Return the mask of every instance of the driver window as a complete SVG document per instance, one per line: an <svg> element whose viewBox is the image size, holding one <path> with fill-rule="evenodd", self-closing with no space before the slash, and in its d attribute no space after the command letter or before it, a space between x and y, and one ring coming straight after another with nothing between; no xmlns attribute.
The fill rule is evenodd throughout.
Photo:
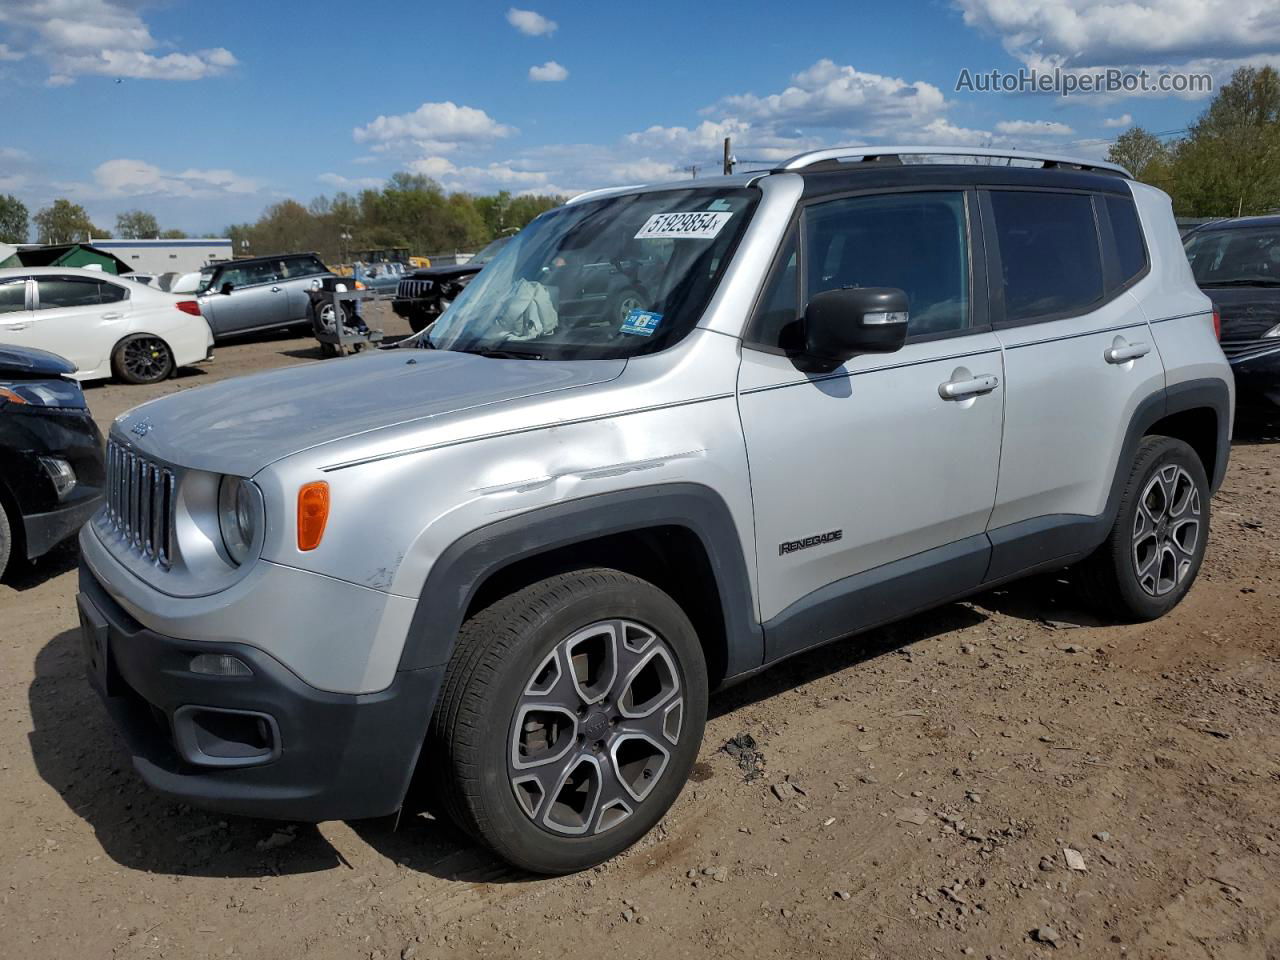
<svg viewBox="0 0 1280 960"><path fill-rule="evenodd" d="M962 192L939 191L844 198L814 205L804 211L805 295L808 300L823 291L845 287L896 287L907 293L910 315L908 336L929 336L960 331L969 326L969 265L965 200Z"/></svg>

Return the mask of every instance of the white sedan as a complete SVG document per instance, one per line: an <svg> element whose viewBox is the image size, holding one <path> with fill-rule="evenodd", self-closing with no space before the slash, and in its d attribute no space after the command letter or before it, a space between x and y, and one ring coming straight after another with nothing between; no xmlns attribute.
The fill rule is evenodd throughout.
<svg viewBox="0 0 1280 960"><path fill-rule="evenodd" d="M0 268L0 343L37 348L61 355L76 365L75 379L90 380L114 376L129 383L155 383L172 375L178 367L200 362L212 357L213 335L194 297L175 295L96 270L53 267Z"/></svg>

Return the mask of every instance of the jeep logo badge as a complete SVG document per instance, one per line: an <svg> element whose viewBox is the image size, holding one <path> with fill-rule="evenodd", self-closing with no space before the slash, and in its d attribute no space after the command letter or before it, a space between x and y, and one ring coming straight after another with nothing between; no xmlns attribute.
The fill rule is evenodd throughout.
<svg viewBox="0 0 1280 960"><path fill-rule="evenodd" d="M149 418L145 418L131 426L131 432L139 437L144 437L152 430L153 425Z"/></svg>

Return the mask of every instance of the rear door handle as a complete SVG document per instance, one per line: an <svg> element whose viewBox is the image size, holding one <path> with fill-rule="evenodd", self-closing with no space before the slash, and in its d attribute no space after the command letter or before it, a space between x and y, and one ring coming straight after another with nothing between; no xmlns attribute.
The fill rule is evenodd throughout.
<svg viewBox="0 0 1280 960"><path fill-rule="evenodd" d="M121 319L125 314L118 312L109 312L102 315L102 319L107 320L114 320Z"/></svg>
<svg viewBox="0 0 1280 960"><path fill-rule="evenodd" d="M1151 349L1150 344L1143 341L1131 344L1111 347L1104 350L1104 359L1110 364L1122 364L1146 355Z"/></svg>
<svg viewBox="0 0 1280 960"><path fill-rule="evenodd" d="M965 379L953 380L942 383L938 389L939 396L945 400L957 400L992 392L999 386L999 380L997 376L987 374Z"/></svg>

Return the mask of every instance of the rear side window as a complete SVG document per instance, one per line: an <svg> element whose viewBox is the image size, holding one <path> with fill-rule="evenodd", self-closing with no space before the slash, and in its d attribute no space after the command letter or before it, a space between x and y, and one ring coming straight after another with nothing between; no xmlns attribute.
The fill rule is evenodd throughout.
<svg viewBox="0 0 1280 960"><path fill-rule="evenodd" d="M1123 197L1107 195L1105 201L1116 248L1118 285L1122 287L1127 284L1147 267L1146 251L1140 226L1133 201Z"/></svg>
<svg viewBox="0 0 1280 960"><path fill-rule="evenodd" d="M1086 313L1103 299L1104 287L1100 246L1091 197L1083 194L1021 191L991 191L990 199L1003 276L1006 324Z"/></svg>
<svg viewBox="0 0 1280 960"><path fill-rule="evenodd" d="M286 277L290 279L320 275L328 272L322 263L314 257L299 257L285 261Z"/></svg>
<svg viewBox="0 0 1280 960"><path fill-rule="evenodd" d="M75 277L38 277L36 281L40 309L56 309L98 305L102 302L100 288L103 284L90 279Z"/></svg>
<svg viewBox="0 0 1280 960"><path fill-rule="evenodd" d="M26 283L25 279L6 281L0 285L0 314L24 311L26 307Z"/></svg>

